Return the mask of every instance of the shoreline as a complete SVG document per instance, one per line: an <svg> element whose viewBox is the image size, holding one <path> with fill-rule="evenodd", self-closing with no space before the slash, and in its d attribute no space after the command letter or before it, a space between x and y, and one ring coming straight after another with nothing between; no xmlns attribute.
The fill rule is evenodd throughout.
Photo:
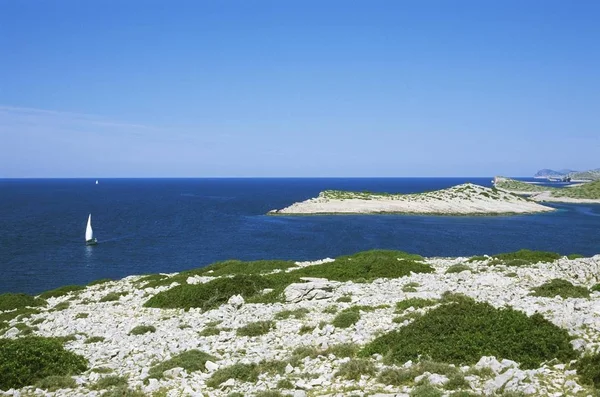
<svg viewBox="0 0 600 397"><path fill-rule="evenodd" d="M600 256L570 259L556 254L538 263L528 258L533 254L515 253L495 256L428 258L388 251L369 251L345 257L308 262L274 262L260 272L256 262L213 266L199 271L127 277L120 280L102 282L77 290L45 293L48 305L38 307L35 312L8 321L8 327L3 327L2 338L17 340L26 334L62 338L66 349L82 356L89 362L88 370L72 377L78 385L57 390L56 396L97 396L115 389L110 386L98 386L104 378L119 377L130 390L137 390L144 395L196 395L226 397L235 392L250 396L271 390L295 396L370 394L407 395L419 388L417 379L405 384L390 384L375 374L409 368L428 378L432 386L443 391L449 379L442 374L423 375L416 360L390 365L381 355L363 356L347 353L310 354L294 361L289 359L302 350L362 349L382 334L402 330L443 305L445 293L462 294L475 302L484 302L496 308L510 308L530 316L537 313L569 334L578 357L600 347L600 293L595 289L600 281ZM490 357L482 353L478 363L453 367L465 379L457 389L485 395L503 390L539 395L592 393L567 362L550 362L528 369L507 357ZM175 288L201 288L222 279L232 284L231 276L292 274L298 272L327 271L328 277L306 277L285 287L280 298L261 302L235 294L212 308L155 308L145 306L150 300ZM592 291L588 298L537 297L530 291L558 277ZM348 276L353 269L341 273L347 279L338 279L335 263L339 260L359 271L379 271L370 265L373 256L378 261L390 260L400 266L418 266L409 272L386 276ZM186 363L167 365L170 359L191 350L204 352L213 357L197 369L186 369ZM257 380L236 379L234 374L217 376L235 365L251 366L271 362ZM376 371L353 379L339 375L349 361L368 364ZM270 322L269 328L255 335L242 334L258 320ZM355 312L355 322L347 326L337 322L338 315ZM43 388L21 387L17 392L29 395L44 395ZM429 308L416 305L419 300L431 302ZM133 331L143 326L149 330L138 334ZM477 369L488 368L485 373L478 374ZM226 265L239 270L228 272ZM155 369L158 364L163 365L164 371Z"/></svg>

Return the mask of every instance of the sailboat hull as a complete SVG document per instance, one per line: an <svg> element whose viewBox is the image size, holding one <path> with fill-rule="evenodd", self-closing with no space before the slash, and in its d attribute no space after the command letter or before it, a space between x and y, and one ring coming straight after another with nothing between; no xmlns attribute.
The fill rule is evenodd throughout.
<svg viewBox="0 0 600 397"><path fill-rule="evenodd" d="M93 245L97 245L97 239L93 238L95 239L88 240L86 241L86 245L89 246Z"/></svg>

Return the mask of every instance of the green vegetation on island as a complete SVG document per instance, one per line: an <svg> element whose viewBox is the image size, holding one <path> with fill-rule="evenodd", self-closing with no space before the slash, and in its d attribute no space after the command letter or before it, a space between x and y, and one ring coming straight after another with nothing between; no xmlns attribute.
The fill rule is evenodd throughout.
<svg viewBox="0 0 600 397"><path fill-rule="evenodd" d="M600 180L569 187L562 187L560 188L523 182L512 179L500 177L497 177L495 184L496 188L515 193L530 193L532 194L548 192L552 198L567 198L593 200L600 200Z"/></svg>

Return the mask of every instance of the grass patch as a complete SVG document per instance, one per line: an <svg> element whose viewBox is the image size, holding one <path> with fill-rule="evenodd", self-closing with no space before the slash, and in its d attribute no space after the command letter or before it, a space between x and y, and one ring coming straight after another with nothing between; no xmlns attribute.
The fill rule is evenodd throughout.
<svg viewBox="0 0 600 397"><path fill-rule="evenodd" d="M417 292L417 288L421 285L419 283L415 282L409 282L402 287L402 291L405 292Z"/></svg>
<svg viewBox="0 0 600 397"><path fill-rule="evenodd" d="M435 305L439 303L439 301L429 299L419 298L411 298L396 302L396 313L401 312L411 307L418 309Z"/></svg>
<svg viewBox="0 0 600 397"><path fill-rule="evenodd" d="M60 311L68 309L70 307L70 303L66 301L59 303L52 308L52 311Z"/></svg>
<svg viewBox="0 0 600 397"><path fill-rule="evenodd" d="M148 375L148 378L162 379L163 372L173 368L180 367L185 369L188 373L205 369L205 365L206 361L212 361L214 362L218 360L216 357L201 351L195 349L193 350L189 350L174 356L172 358L150 368Z"/></svg>
<svg viewBox="0 0 600 397"><path fill-rule="evenodd" d="M190 285L186 284L177 286L171 289L157 294L148 300L144 305L145 307L166 308L181 308L188 309L193 307L208 310L216 308L228 301L231 296L241 294L245 299L258 294L264 289L271 287L273 284L263 277L254 275L237 275L232 278L216 279L204 284L200 284Z"/></svg>
<svg viewBox="0 0 600 397"><path fill-rule="evenodd" d="M11 311L0 313L0 322L7 322L15 318L23 319L29 317L33 314L39 314L40 310L34 308L26 307L25 308L21 308Z"/></svg>
<svg viewBox="0 0 600 397"><path fill-rule="evenodd" d="M235 379L244 382L250 382L254 383L258 380L258 376L262 373L279 374L284 374L286 363L281 361L261 361L263 362L247 364L239 363L216 370L210 378L206 381L206 385L214 388L218 386L229 379Z"/></svg>
<svg viewBox="0 0 600 397"><path fill-rule="evenodd" d="M65 376L79 374L87 369L87 361L81 356L65 350L61 342L51 338L33 337L26 337L15 339L0 339L0 389L5 390L32 385L41 380L50 376Z"/></svg>
<svg viewBox="0 0 600 397"><path fill-rule="evenodd" d="M404 315L393 318L392 322L400 324L408 320L413 320L422 316L423 316L423 313L422 313L414 311L404 314Z"/></svg>
<svg viewBox="0 0 600 397"><path fill-rule="evenodd" d="M247 336L251 337L263 335L268 333L275 328L275 323L272 321L259 321L250 323L243 327L237 329L236 334L239 336Z"/></svg>
<svg viewBox="0 0 600 397"><path fill-rule="evenodd" d="M332 322L333 325L338 328L347 328L353 325L360 320L360 312L353 310L346 309L336 315Z"/></svg>
<svg viewBox="0 0 600 397"><path fill-rule="evenodd" d="M292 310L285 310L277 313L274 317L277 320L284 320L289 318L292 317L296 319L301 319L305 318L308 313L310 312L308 309L304 308L298 308L300 309Z"/></svg>
<svg viewBox="0 0 600 397"><path fill-rule="evenodd" d="M313 333L312 332L315 328L315 326L305 324L303 325L302 325L298 332L301 335L309 333Z"/></svg>
<svg viewBox="0 0 600 397"><path fill-rule="evenodd" d="M75 319L84 319L89 317L89 313L78 313L75 317Z"/></svg>
<svg viewBox="0 0 600 397"><path fill-rule="evenodd" d="M77 387L77 383L72 377L68 376L49 376L36 382L34 386L37 388L45 390L51 392L61 389L69 389Z"/></svg>
<svg viewBox="0 0 600 397"><path fill-rule="evenodd" d="M478 303L468 298L432 309L406 326L376 338L361 351L361 355L369 356L377 353L383 355L387 363L402 364L409 360L415 360L421 355L425 355L435 360L461 365L475 364L483 355L510 359L520 363L522 369L538 368L541 363L555 358L562 362L567 362L576 356L569 342L571 338L566 330L557 327L538 314L528 317L523 313L509 308L497 309L486 303Z"/></svg>
<svg viewBox="0 0 600 397"><path fill-rule="evenodd" d="M428 384L419 385L412 390L409 395L411 397L443 397L443 392L437 388L432 385Z"/></svg>
<svg viewBox="0 0 600 397"><path fill-rule="evenodd" d="M590 293L587 288L580 286L575 286L567 280L559 279L553 279L533 289L532 296L545 297L551 297L560 296L564 299L571 298L588 298Z"/></svg>
<svg viewBox="0 0 600 397"><path fill-rule="evenodd" d="M323 310L323 313L330 314L336 314L339 310L338 306L336 305L331 305L329 306Z"/></svg>
<svg viewBox="0 0 600 397"><path fill-rule="evenodd" d="M284 270L289 268L296 267L295 263L291 261L275 260L241 261L239 260L228 260L226 261L218 262L202 268L190 271L182 272L182 274L187 276L192 275L200 275L217 276L241 274L254 275L268 273L278 270Z"/></svg>
<svg viewBox="0 0 600 397"><path fill-rule="evenodd" d="M428 265L421 262L422 256L409 254L401 251L373 250L358 253L353 255L340 257L336 258L334 262L318 265L310 266L293 271L289 273L303 277L316 277L339 281L369 282L378 278L397 278L407 276L412 272L417 273L429 273L435 270Z"/></svg>
<svg viewBox="0 0 600 397"><path fill-rule="evenodd" d="M46 299L54 297L59 297L64 296L72 292L80 291L85 289L85 286L75 285L69 285L61 287L55 289L44 292L38 296L42 299Z"/></svg>
<svg viewBox="0 0 600 397"><path fill-rule="evenodd" d="M398 386L411 384L417 376L424 374L426 372L444 375L450 378L454 376L462 376L461 370L454 366L444 363L426 360L420 361L411 367L403 368L389 368L382 371L381 372L378 377L378 381L384 384L389 385Z"/></svg>
<svg viewBox="0 0 600 397"><path fill-rule="evenodd" d="M472 271L472 270L469 266L462 264L456 264L451 266L446 270L445 274L459 273L465 271Z"/></svg>
<svg viewBox="0 0 600 397"><path fill-rule="evenodd" d="M497 254L492 257L506 263L503 264L509 265L509 263L513 263L513 266L519 266L516 264L520 263L521 265L526 264L534 264L544 262L553 262L558 259L560 259L561 255L557 253L542 251L533 251L531 250L524 249L514 252Z"/></svg>
<svg viewBox="0 0 600 397"><path fill-rule="evenodd" d="M222 332L222 329L215 327L206 327L198 333L199 336L203 336L204 337L218 335Z"/></svg>
<svg viewBox="0 0 600 397"><path fill-rule="evenodd" d="M96 383L90 386L90 390L102 390L111 388L116 387L127 387L128 385L127 378L125 377L114 375L104 377L100 378Z"/></svg>
<svg viewBox="0 0 600 397"><path fill-rule="evenodd" d="M465 262L468 263L479 262L486 261L490 258L486 256L474 256L470 258Z"/></svg>
<svg viewBox="0 0 600 397"><path fill-rule="evenodd" d="M99 302L109 302L118 301L122 295L123 296L128 295L128 292L111 292L109 293L99 300Z"/></svg>
<svg viewBox="0 0 600 397"><path fill-rule="evenodd" d="M336 302L343 303L348 303L352 302L352 297L350 295L346 295L337 299Z"/></svg>
<svg viewBox="0 0 600 397"><path fill-rule="evenodd" d="M146 397L146 394L139 390L134 390L130 389L125 385L115 387L108 391L102 394L101 397Z"/></svg>
<svg viewBox="0 0 600 397"><path fill-rule="evenodd" d="M134 327L129 333L129 335L141 335L147 333L153 333L157 330L154 326L150 325L141 325Z"/></svg>
<svg viewBox="0 0 600 397"><path fill-rule="evenodd" d="M110 373L114 371L112 368L106 367L96 367L89 370L92 372L94 372L102 374Z"/></svg>
<svg viewBox="0 0 600 397"><path fill-rule="evenodd" d="M94 336L87 338L84 343L86 344L90 344L95 343L102 342L106 339L104 337L100 336Z"/></svg>
<svg viewBox="0 0 600 397"><path fill-rule="evenodd" d="M319 356L323 356L327 357L328 355L332 354L338 358L352 358L356 356L359 351L358 345L351 343L344 343L342 344L333 345L324 350L311 346L303 346L296 348L293 352L289 361L295 367L299 365L300 361L306 357L309 357L313 359Z"/></svg>
<svg viewBox="0 0 600 397"><path fill-rule="evenodd" d="M600 353L591 355L589 354L582 356L575 365L576 370L580 380L582 384L587 385L593 386L596 388L600 388Z"/></svg>
<svg viewBox="0 0 600 397"><path fill-rule="evenodd" d="M359 381L362 375L373 376L375 375L376 370L375 366L373 362L367 359L352 359L347 362L342 364L339 369L335 374L335 376L345 378L343 379Z"/></svg>
<svg viewBox="0 0 600 397"><path fill-rule="evenodd" d="M0 295L0 311L5 311L19 309L24 309L27 307L35 307L44 306L48 303L45 300L21 293L5 293Z"/></svg>
<svg viewBox="0 0 600 397"><path fill-rule="evenodd" d="M278 381L277 385L277 389L293 389L295 388L294 384L290 381L286 379L282 379Z"/></svg>

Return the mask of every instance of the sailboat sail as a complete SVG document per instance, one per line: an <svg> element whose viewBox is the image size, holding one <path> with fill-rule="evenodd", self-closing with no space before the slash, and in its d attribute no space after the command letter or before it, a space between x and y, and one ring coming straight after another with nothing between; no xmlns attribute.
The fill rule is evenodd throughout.
<svg viewBox="0 0 600 397"><path fill-rule="evenodd" d="M94 240L93 239L93 232L91 224L91 214L90 214L88 219L85 236L86 241Z"/></svg>

